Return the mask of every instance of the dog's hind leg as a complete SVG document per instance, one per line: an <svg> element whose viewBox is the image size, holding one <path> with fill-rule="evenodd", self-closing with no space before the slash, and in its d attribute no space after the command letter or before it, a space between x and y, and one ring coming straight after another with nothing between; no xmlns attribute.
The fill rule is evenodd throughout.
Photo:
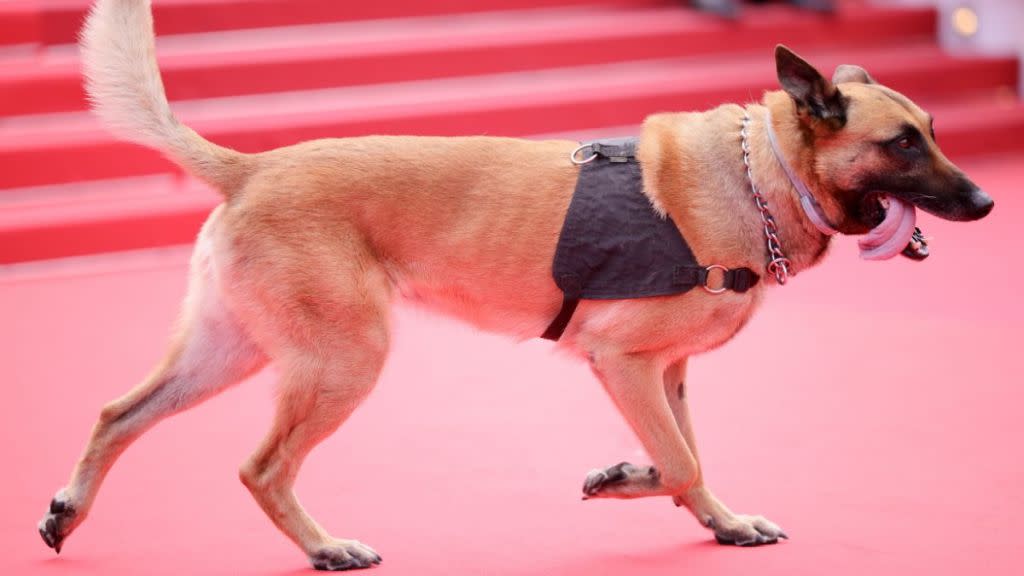
<svg viewBox="0 0 1024 576"><path fill-rule="evenodd" d="M162 419L196 405L256 371L266 363L266 357L249 339L234 318L223 306L211 278L208 256L201 240L193 259L189 293L181 317L180 328L172 339L166 356L141 385L103 408L87 446L67 485L56 494L39 526L39 531L47 545L59 552L66 538L86 518L104 478L120 454L136 439Z"/></svg>
<svg viewBox="0 0 1024 576"><path fill-rule="evenodd" d="M382 560L372 548L357 541L332 538L302 507L292 489L301 465L316 445L335 431L352 413L373 388L385 360L388 348L388 307L390 303L390 285L384 273L366 260L349 272L332 268L331 280L312 286L303 283L309 297L292 294L289 286L287 301L305 301L285 322L295 328L290 330L285 326L268 326L267 334L273 334L274 346L270 352L282 372L281 387L276 416L270 432L255 452L240 468L240 478L275 525L306 553L312 565L319 570L341 570L368 567ZM289 273L288 277L295 279L299 274Z"/></svg>
<svg viewBox="0 0 1024 576"><path fill-rule="evenodd" d="M687 491L674 495L673 499L678 506L686 506L703 525L714 531L717 540L722 544L753 545L775 543L780 538L787 538L786 534L776 525L763 517L738 515L734 514L705 487L699 461L695 437L690 417L685 378L686 360L684 359L669 366L664 373L664 384L665 394L679 429L697 463L697 473L695 481Z"/></svg>

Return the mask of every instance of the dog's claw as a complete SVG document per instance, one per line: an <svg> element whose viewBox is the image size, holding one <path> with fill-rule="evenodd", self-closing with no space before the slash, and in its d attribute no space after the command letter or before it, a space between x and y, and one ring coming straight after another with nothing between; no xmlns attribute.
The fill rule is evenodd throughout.
<svg viewBox="0 0 1024 576"><path fill-rule="evenodd" d="M603 470L599 470L595 469L588 473L583 486L584 500L598 493L603 486L609 483L611 479L607 473Z"/></svg>
<svg viewBox="0 0 1024 576"><path fill-rule="evenodd" d="M59 531L57 522L54 517L49 517L43 522L39 528L39 532L45 544L56 551L55 552L60 555L63 543L63 538Z"/></svg>

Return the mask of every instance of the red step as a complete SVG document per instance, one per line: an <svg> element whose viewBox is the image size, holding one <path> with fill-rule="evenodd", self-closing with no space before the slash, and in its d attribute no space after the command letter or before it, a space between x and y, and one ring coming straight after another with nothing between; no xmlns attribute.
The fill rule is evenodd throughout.
<svg viewBox="0 0 1024 576"><path fill-rule="evenodd" d="M934 102L926 100L917 102L935 117L936 134L943 153L955 161L977 156L998 155L1009 151L1024 150L1024 139L1019 138L1019 131L1024 129L1024 104L1012 90L1007 89L958 97L951 100ZM572 139L583 141L609 137L639 134L639 125L616 126L547 133L535 137L539 139Z"/></svg>
<svg viewBox="0 0 1024 576"><path fill-rule="evenodd" d="M827 45L833 48L933 38L935 27L934 10L886 10L870 8L842 12L829 20L781 5L751 10L751 18L735 22L676 8L623 9L610 7L583 7L337 24L166 37L159 40L161 67L170 100L177 100L474 75L666 57L762 50L766 53L779 41L801 50ZM0 116L77 110L85 107L77 53L65 50L7 63L0 71Z"/></svg>
<svg viewBox="0 0 1024 576"><path fill-rule="evenodd" d="M37 43L43 35L41 27L42 23L38 8L38 2L23 0L0 3L0 46L4 46Z"/></svg>
<svg viewBox="0 0 1024 576"><path fill-rule="evenodd" d="M171 175L165 176L102 182L17 191L17 196L0 202L0 264L170 245L191 242L208 214L222 199L216 192L193 180Z"/></svg>
<svg viewBox="0 0 1024 576"><path fill-rule="evenodd" d="M755 100L763 89L774 87L774 67L769 53L739 57L664 60L453 79L179 102L176 107L181 119L215 142L246 151L258 151L315 138L348 136L375 133L399 133L448 135L485 133L515 135L633 123L654 111L703 109L723 102ZM157 153L112 139L86 112L6 119L0 131L0 187L19 187L160 173L173 169ZM847 61L863 64L882 82L913 97L945 97L1017 85L1017 64L1012 58L952 58L930 44L809 54L812 61L827 70Z"/></svg>
<svg viewBox="0 0 1024 576"><path fill-rule="evenodd" d="M50 187L9 191L0 196L0 263L46 259L93 253L191 243L211 209L221 201L219 194L195 180L169 175L113 181L68 184ZM936 117L938 136L945 152L957 161L968 155L1024 149L1024 142L1016 136L1024 129L1024 107L1011 92L974 96L926 106ZM580 140L637 133L637 126L617 126L572 133L541 136L537 138L557 137Z"/></svg>
<svg viewBox="0 0 1024 576"><path fill-rule="evenodd" d="M365 2L346 0L156 0L153 6L155 23L158 34L176 34L347 21L500 10L509 10L590 4L613 4L638 6L662 3L657 0L487 0L380 0ZM92 0L11 0L0 5L0 45L31 42L51 45L74 42Z"/></svg>

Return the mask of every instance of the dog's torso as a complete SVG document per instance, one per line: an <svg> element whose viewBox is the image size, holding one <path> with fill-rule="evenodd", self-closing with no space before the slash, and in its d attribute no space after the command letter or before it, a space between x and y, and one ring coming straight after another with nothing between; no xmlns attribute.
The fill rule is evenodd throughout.
<svg viewBox="0 0 1024 576"><path fill-rule="evenodd" d="M292 285L302 274L292 268L322 265L319 280L297 290L323 291L330 283L332 262L341 257L366 259L362 266L380 266L401 296L486 329L525 338L538 337L559 311L562 296L552 277L552 261L579 172L569 156L579 143L568 141L534 141L500 138L367 137L309 142L259 155L261 167L225 209L222 230L234 240L221 244L230 254L217 259L221 263L261 261L262 275ZM726 106L704 113L655 116L647 120L638 146L645 188L655 207L671 215L700 263L763 271L764 251L755 209L734 166L739 151L740 106ZM611 343L629 350L663 352L669 356L689 355L722 344L742 326L760 299L760 285L749 292L714 295L699 290L673 296L581 303L562 343L583 354ZM294 170L300 160L304 170Z"/></svg>

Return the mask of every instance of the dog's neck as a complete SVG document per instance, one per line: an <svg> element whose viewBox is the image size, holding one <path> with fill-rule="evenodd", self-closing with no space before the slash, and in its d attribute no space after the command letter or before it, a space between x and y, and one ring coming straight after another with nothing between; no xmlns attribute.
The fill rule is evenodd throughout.
<svg viewBox="0 0 1024 576"><path fill-rule="evenodd" d="M807 215L801 203L801 196L772 147L767 128L768 112L770 108L779 151L789 162L796 178L806 184L812 194L819 185L813 171L807 169L813 161L813 154L802 142L803 135L792 105L788 98L772 98L772 93L765 98L765 105L750 105L745 109L751 120L748 137L751 173L754 183L768 201L768 206L778 225L782 250L791 262L790 273L795 274L818 263L830 245L831 237L821 232Z"/></svg>

